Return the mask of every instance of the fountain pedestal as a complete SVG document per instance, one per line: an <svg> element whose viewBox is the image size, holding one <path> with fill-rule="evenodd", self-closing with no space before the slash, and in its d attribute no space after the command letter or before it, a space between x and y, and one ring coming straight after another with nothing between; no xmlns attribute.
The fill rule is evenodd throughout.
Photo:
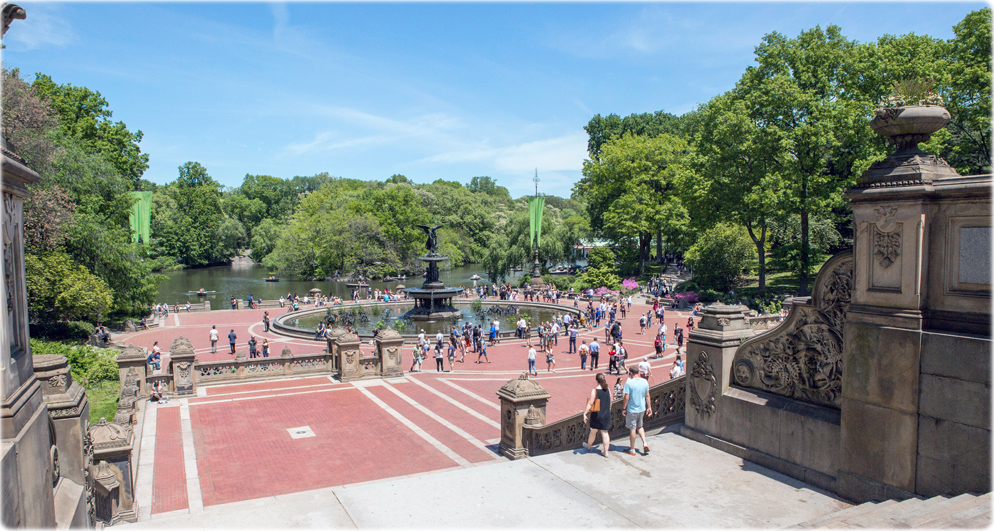
<svg viewBox="0 0 994 531"><path fill-rule="evenodd" d="M446 288L439 278L438 263L449 259L435 252L430 252L424 256L416 259L427 263L427 271L425 281L421 288L406 289L406 292L410 298L414 299L415 304L413 309L406 314L410 319L423 321L448 318L458 318L462 313L452 305L452 299L463 292L462 288Z"/></svg>

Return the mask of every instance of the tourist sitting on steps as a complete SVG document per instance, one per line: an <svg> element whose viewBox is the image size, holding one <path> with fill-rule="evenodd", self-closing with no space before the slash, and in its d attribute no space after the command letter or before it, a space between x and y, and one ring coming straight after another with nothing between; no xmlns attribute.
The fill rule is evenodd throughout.
<svg viewBox="0 0 994 531"><path fill-rule="evenodd" d="M161 381L157 381L152 387L150 391L150 396L149 400L152 402L167 403L168 399L164 395L165 386Z"/></svg>

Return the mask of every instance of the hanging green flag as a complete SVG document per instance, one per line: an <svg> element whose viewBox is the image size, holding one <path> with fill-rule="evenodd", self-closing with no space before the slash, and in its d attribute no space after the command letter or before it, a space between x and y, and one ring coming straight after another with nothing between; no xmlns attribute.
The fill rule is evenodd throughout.
<svg viewBox="0 0 994 531"><path fill-rule="evenodd" d="M542 219L542 215L544 207L545 196L537 196L529 199L529 217L530 241L534 243L535 248L541 247L540 246Z"/></svg>
<svg viewBox="0 0 994 531"><path fill-rule="evenodd" d="M133 196L139 200L134 203L130 216L130 225L132 234L133 242L149 243L150 233L150 221L153 192L129 192Z"/></svg>

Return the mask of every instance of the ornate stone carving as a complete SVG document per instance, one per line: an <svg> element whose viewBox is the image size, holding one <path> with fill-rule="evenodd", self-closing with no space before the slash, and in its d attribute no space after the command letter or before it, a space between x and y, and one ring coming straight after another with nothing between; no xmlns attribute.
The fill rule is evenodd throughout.
<svg viewBox="0 0 994 531"><path fill-rule="evenodd" d="M874 229L874 256L879 260L879 264L884 268L889 268L900 254L901 244L901 230L896 230L892 232L883 232L878 229Z"/></svg>
<svg viewBox="0 0 994 531"><path fill-rule="evenodd" d="M16 305L14 300L15 288L15 273L16 269L15 258L15 243L20 230L21 215L20 202L13 194L3 193L3 200L4 207L3 230L4 279L6 284L7 296L7 307L8 313L12 313Z"/></svg>
<svg viewBox="0 0 994 531"><path fill-rule="evenodd" d="M218 365L204 366L198 365L198 374L201 379L216 379L231 375L232 376L236 374L236 367L233 365Z"/></svg>
<svg viewBox="0 0 994 531"><path fill-rule="evenodd" d="M354 363L356 355L355 351L350 350L345 352L346 363L350 365Z"/></svg>
<svg viewBox="0 0 994 531"><path fill-rule="evenodd" d="M190 377L191 368L192 364L189 362L176 363L177 373L180 379L184 381L188 381Z"/></svg>
<svg viewBox="0 0 994 531"><path fill-rule="evenodd" d="M882 205L877 207L873 210L877 217L877 223L884 227L888 227L893 221L899 208L895 205Z"/></svg>
<svg viewBox="0 0 994 531"><path fill-rule="evenodd" d="M95 520L95 502L93 488L93 480L91 470L91 466L93 462L93 448L92 439L89 430L89 423L87 420L83 434L83 453L84 459L83 466L85 485L87 513L92 524Z"/></svg>
<svg viewBox="0 0 994 531"><path fill-rule="evenodd" d="M695 363L689 376L689 385L691 392L691 403L700 415L710 417L716 410L717 384L713 364L709 362L707 353L702 351L698 359Z"/></svg>
<svg viewBox="0 0 994 531"><path fill-rule="evenodd" d="M853 258L850 251L835 256L823 267L816 280L814 294L810 303L796 305L783 325L749 340L738 349L733 360L732 373L736 385L755 388L789 397L835 408L840 408L843 365L842 359L843 327L851 299L853 284Z"/></svg>

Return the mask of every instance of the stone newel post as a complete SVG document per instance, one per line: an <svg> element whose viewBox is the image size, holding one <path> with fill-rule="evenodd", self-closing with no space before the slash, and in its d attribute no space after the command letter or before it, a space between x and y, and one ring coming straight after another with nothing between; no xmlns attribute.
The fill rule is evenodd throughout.
<svg viewBox="0 0 994 531"><path fill-rule="evenodd" d="M92 443L93 453L93 463L90 470L93 481L93 490L96 519L110 525L122 522L136 522L138 518L138 506L134 498L134 479L132 472L133 431L116 423L109 423L101 417L100 422L89 429L89 437Z"/></svg>
<svg viewBox="0 0 994 531"><path fill-rule="evenodd" d="M685 365L687 373L686 406L685 426L710 435L718 431L718 416L721 406L722 395L732 382L731 368L735 353L743 339L752 337L753 332L745 319L740 306L734 305L713 304L706 307L699 325L690 335L687 345Z"/></svg>
<svg viewBox="0 0 994 531"><path fill-rule="evenodd" d="M381 374L383 378L403 377L402 354L403 337L397 332L389 328L381 331L376 337L377 343L377 354L380 360Z"/></svg>
<svg viewBox="0 0 994 531"><path fill-rule="evenodd" d="M171 343L169 355L171 371L173 375L173 384L175 393L179 396L187 396L196 394L196 375L194 370L194 366L197 360L195 352L191 342L187 339L183 337L179 337Z"/></svg>
<svg viewBox="0 0 994 531"><path fill-rule="evenodd" d="M344 331L335 335L336 364L339 369L339 378L341 382L347 382L360 379L361 375L359 367L359 362L362 355L360 349L360 340L358 336Z"/></svg>
<svg viewBox="0 0 994 531"><path fill-rule="evenodd" d="M146 398L150 395L146 383L147 369L146 356L145 351L141 348L130 344L121 351L118 355L116 361L119 368L119 379L121 386L120 391L124 392L125 382L131 380L137 381L138 385L138 398Z"/></svg>
<svg viewBox="0 0 994 531"><path fill-rule="evenodd" d="M544 425L546 421L546 408L548 400L551 396L543 387L523 373L520 377L507 382L497 393L501 403L501 439L499 445L499 453L511 459L519 459L528 456L528 442L523 435L523 427L526 423L532 426Z"/></svg>

